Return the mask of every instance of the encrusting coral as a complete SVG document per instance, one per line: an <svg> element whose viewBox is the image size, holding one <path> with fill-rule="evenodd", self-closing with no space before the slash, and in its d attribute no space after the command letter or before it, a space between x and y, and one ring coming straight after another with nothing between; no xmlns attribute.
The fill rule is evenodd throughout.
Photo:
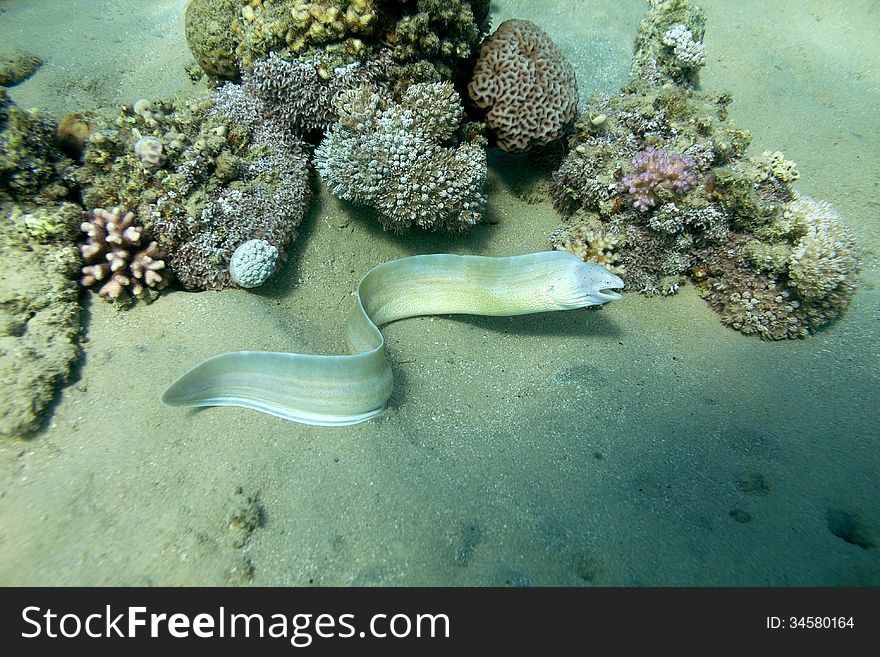
<svg viewBox="0 0 880 657"><path fill-rule="evenodd" d="M412 85L398 104L368 86L341 93L337 99L338 122L327 134L315 152L315 164L325 183L337 197L375 207L382 225L397 232L413 226L459 232L477 223L485 200L483 189L487 173L486 157L483 147L468 143L448 145L459 128L463 113L461 101L450 83L422 83Z"/></svg>
<svg viewBox="0 0 880 657"><path fill-rule="evenodd" d="M485 121L501 149L516 153L525 152L560 139L575 117L578 99L577 83L572 66L546 33L531 21L512 19L502 23L495 32L483 41L468 87L468 94L476 106L486 111Z"/></svg>
<svg viewBox="0 0 880 657"><path fill-rule="evenodd" d="M575 128L568 155L553 176L549 194L556 210L574 224L566 229L568 249L588 257L598 257L589 245L599 234L614 237L615 266L625 267L627 288L649 295L674 293L687 278L693 281L724 323L742 332L766 339L802 338L842 314L855 291L860 266L858 245L829 204L798 196L792 186L800 175L795 164L778 151L766 151L755 157L745 156L752 136L735 126L728 116L729 95L696 92L697 73L706 58L701 44L706 24L701 10L685 0L649 0L650 9L640 24L630 79L617 94L591 96Z"/></svg>
<svg viewBox="0 0 880 657"><path fill-rule="evenodd" d="M457 79L464 64L472 54L487 26L489 7L487 0L190 0L185 17L185 32L190 49L203 70L210 75L235 80L274 53L291 63L300 58L321 59L320 74L325 79L332 77L336 68L352 63L370 61L380 49L390 49L393 62L391 78L399 83L401 92L411 83Z"/></svg>
<svg viewBox="0 0 880 657"><path fill-rule="evenodd" d="M92 210L82 224L82 229L88 238L79 248L86 264L82 269L81 284L86 287L97 286L99 296L115 301L129 294L150 301L169 283L171 277L163 259L165 256L157 242L149 239L144 229L134 223L134 214L116 207L110 210L99 208Z"/></svg>

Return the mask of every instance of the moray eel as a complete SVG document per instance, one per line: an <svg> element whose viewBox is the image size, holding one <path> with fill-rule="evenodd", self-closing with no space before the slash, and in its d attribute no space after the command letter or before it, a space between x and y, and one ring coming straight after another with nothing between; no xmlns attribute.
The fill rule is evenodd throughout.
<svg viewBox="0 0 880 657"><path fill-rule="evenodd" d="M196 407L232 405L249 408L300 423L333 426L361 423L382 413L394 387L392 372L384 353L384 339L377 326L403 318L439 314L460 314L506 316L580 308L620 299L624 281L597 264L586 263L568 252L550 251L510 257L491 257L443 254L419 255L381 263L367 272L359 282L353 310L346 325L346 339L349 355L319 355L249 351L226 353L209 358L183 374L168 387L161 399L170 406Z"/></svg>

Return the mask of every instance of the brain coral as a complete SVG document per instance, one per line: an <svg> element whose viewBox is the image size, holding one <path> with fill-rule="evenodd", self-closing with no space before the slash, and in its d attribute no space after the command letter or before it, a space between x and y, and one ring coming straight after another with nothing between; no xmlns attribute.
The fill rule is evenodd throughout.
<svg viewBox="0 0 880 657"><path fill-rule="evenodd" d="M530 21L512 19L502 23L495 32L484 40L468 89L469 96L480 109L489 109L486 118L487 125L495 134L498 146L507 152L525 152L535 147L548 144L562 137L566 128L574 120L578 99L577 84L572 66L546 33Z"/></svg>

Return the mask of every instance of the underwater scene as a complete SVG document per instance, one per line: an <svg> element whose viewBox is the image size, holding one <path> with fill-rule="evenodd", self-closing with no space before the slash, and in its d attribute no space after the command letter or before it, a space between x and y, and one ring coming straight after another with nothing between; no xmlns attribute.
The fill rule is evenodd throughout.
<svg viewBox="0 0 880 657"><path fill-rule="evenodd" d="M617 0L0 0L0 585L573 586L879 586L880 582L880 302L877 259L880 216L880 3L875 0Z"/></svg>

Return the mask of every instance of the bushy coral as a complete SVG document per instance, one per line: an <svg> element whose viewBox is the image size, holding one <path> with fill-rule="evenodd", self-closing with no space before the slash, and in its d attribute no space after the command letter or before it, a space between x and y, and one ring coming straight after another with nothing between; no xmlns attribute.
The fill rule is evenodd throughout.
<svg viewBox="0 0 880 657"><path fill-rule="evenodd" d="M499 147L508 152L525 152L560 139L574 119L578 100L577 84L573 69L561 51L543 30L530 21L511 19L502 23L495 32L483 41L468 87L469 96L476 106L486 111L486 123L495 136Z"/></svg>
<svg viewBox="0 0 880 657"><path fill-rule="evenodd" d="M841 297L840 301L847 301L853 290L856 276L859 270L858 250L854 238L842 224L839 215L828 202L818 202L806 196L795 198L788 210L799 217L806 230L794 246L789 257L788 270L789 282L801 298L813 302L834 296Z"/></svg>
<svg viewBox="0 0 880 657"><path fill-rule="evenodd" d="M695 186L697 181L694 172L694 161L687 156L649 147L635 156L631 162L636 171L622 177L622 185L627 193L627 201L641 212L646 212L660 201L669 200L672 196L685 194Z"/></svg>
<svg viewBox="0 0 880 657"><path fill-rule="evenodd" d="M386 50L366 64L354 63L335 69L327 79L320 74L321 67L320 59L314 62L303 60L288 61L273 52L267 59L255 63L252 70L244 73L240 89L228 82L220 91L218 105L231 117L244 124L270 121L280 128L300 135L325 131L336 121L335 98L341 91L370 83L376 83L386 79L390 63ZM259 107L247 106L238 111L228 101L241 92L262 103Z"/></svg>
<svg viewBox="0 0 880 657"><path fill-rule="evenodd" d="M96 208L89 212L81 227L88 239L79 247L85 264L82 268L81 284L86 287L97 286L99 296L115 301L131 295L150 302L170 281L171 276L164 262L165 255L157 242L150 239L144 228L134 223L134 214L116 207L110 210Z"/></svg>
<svg viewBox="0 0 880 657"><path fill-rule="evenodd" d="M488 25L489 0L417 0L414 12L409 13L407 0L394 0L381 3L392 13L403 9L404 13L382 39L393 46L392 56L398 67L392 77L413 82L429 82L456 79L459 68L471 57Z"/></svg>
<svg viewBox="0 0 880 657"><path fill-rule="evenodd" d="M450 83L422 83L412 85L398 104L368 86L344 92L336 99L339 123L330 130L315 152L315 164L325 183L337 197L374 207L385 228L399 231L414 226L458 232L466 229L479 221L485 200L483 188L486 177L486 158L482 147L471 144L447 145L458 129L464 112L458 96Z"/></svg>

